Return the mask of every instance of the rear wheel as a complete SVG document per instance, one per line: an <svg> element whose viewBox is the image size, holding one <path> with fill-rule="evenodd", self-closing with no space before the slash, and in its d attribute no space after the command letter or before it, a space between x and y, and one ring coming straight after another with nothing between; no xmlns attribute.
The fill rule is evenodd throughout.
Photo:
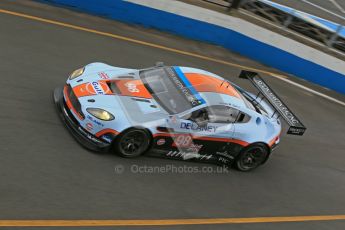
<svg viewBox="0 0 345 230"><path fill-rule="evenodd" d="M250 171L260 166L261 164L265 162L269 154L269 151L267 147L263 144L253 144L243 149L237 158L235 162L235 165L238 170L243 171Z"/></svg>
<svg viewBox="0 0 345 230"><path fill-rule="evenodd" d="M137 129L133 128L128 130L121 134L120 135L116 140L114 147L115 153L123 157L131 158L139 156L145 153L148 149L150 144L151 138L150 134L145 130L143 129Z"/></svg>

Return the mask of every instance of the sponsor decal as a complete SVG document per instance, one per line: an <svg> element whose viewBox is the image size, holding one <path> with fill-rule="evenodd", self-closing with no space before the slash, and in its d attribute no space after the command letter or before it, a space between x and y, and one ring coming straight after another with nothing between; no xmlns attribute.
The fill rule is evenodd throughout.
<svg viewBox="0 0 345 230"><path fill-rule="evenodd" d="M201 131L199 132L203 131L215 133L216 132L218 127L216 126L209 125L203 126L198 126L197 124L193 123L191 123L181 122L180 128L190 130L197 131Z"/></svg>
<svg viewBox="0 0 345 230"><path fill-rule="evenodd" d="M174 141L172 146L181 147L181 148L186 147L190 147L192 143L192 136L190 135L178 135L178 136L174 138Z"/></svg>
<svg viewBox="0 0 345 230"><path fill-rule="evenodd" d="M88 83L86 87L86 89L87 89L89 93L94 94L90 89L90 87L92 87L94 91L95 93L96 91L96 94L100 95L104 95L108 93L109 89L105 82L101 82L93 81L95 82ZM106 91L103 90L106 89Z"/></svg>
<svg viewBox="0 0 345 230"><path fill-rule="evenodd" d="M222 163L226 164L230 161L229 160L223 157L219 157L218 160L219 161Z"/></svg>
<svg viewBox="0 0 345 230"><path fill-rule="evenodd" d="M91 83L94 89L97 94L105 94L105 93L100 83L98 82L93 82Z"/></svg>
<svg viewBox="0 0 345 230"><path fill-rule="evenodd" d="M87 123L85 128L89 131L92 131L93 129L93 127L92 123Z"/></svg>
<svg viewBox="0 0 345 230"><path fill-rule="evenodd" d="M78 127L78 130L84 134L87 138L93 141L98 143L102 143L102 142L94 137L88 133L87 133L80 127Z"/></svg>
<svg viewBox="0 0 345 230"><path fill-rule="evenodd" d="M157 141L157 145L160 145L158 146L163 145L166 143L165 139L160 139L158 140Z"/></svg>
<svg viewBox="0 0 345 230"><path fill-rule="evenodd" d="M88 119L94 123L95 124L102 127L105 125L100 122L100 121L93 117L89 115L87 115L87 119Z"/></svg>
<svg viewBox="0 0 345 230"><path fill-rule="evenodd" d="M112 141L112 139L107 135L103 135L101 138L109 143L113 142Z"/></svg>
<svg viewBox="0 0 345 230"><path fill-rule="evenodd" d="M178 76L174 73L172 69L168 68L167 69L168 75L177 88L185 97L190 102L192 106L197 106L203 103L203 101L198 99L195 95L193 95L190 89L184 85L184 84Z"/></svg>
<svg viewBox="0 0 345 230"><path fill-rule="evenodd" d="M105 80L110 78L109 77L105 72L99 72L98 74L100 78Z"/></svg>
<svg viewBox="0 0 345 230"><path fill-rule="evenodd" d="M185 151L192 152L199 152L200 150L203 146L204 145L200 145L192 143L189 148Z"/></svg>
<svg viewBox="0 0 345 230"><path fill-rule="evenodd" d="M178 135L178 136L174 138L174 141L172 145L173 147L182 148L186 149L187 152L199 152L203 145L200 145L193 143L193 139L191 135Z"/></svg>
<svg viewBox="0 0 345 230"><path fill-rule="evenodd" d="M227 151L222 151L224 152L216 152L216 154L227 158L233 159L234 157L230 155Z"/></svg>
<svg viewBox="0 0 345 230"><path fill-rule="evenodd" d="M125 82L125 86L126 86L128 91L132 93L136 93L140 92L135 83L131 82L127 82L126 84Z"/></svg>
<svg viewBox="0 0 345 230"><path fill-rule="evenodd" d="M169 151L166 156L171 157L178 158L182 158L184 160L194 159L203 160L208 160L212 158L212 155L202 155L198 153L189 152L185 151Z"/></svg>
<svg viewBox="0 0 345 230"><path fill-rule="evenodd" d="M98 143L103 143L97 139L93 137L89 134L87 134L87 137L91 140Z"/></svg>
<svg viewBox="0 0 345 230"><path fill-rule="evenodd" d="M262 81L256 78L253 78L253 79L257 85L261 88L270 99L274 105L275 105L281 109L278 110L282 111L283 115L293 124L295 125L300 123L299 120L297 120L293 113L289 110L279 98L275 95L273 93L267 85Z"/></svg>
<svg viewBox="0 0 345 230"><path fill-rule="evenodd" d="M297 134L305 131L305 129L303 128L290 127L288 131L290 133L297 133Z"/></svg>

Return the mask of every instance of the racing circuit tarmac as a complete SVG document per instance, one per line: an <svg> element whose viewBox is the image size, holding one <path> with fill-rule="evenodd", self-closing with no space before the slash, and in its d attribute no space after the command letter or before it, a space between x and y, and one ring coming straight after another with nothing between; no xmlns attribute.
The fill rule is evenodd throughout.
<svg viewBox="0 0 345 230"><path fill-rule="evenodd" d="M58 118L52 100L52 89L63 84L71 71L90 62L99 61L118 66L137 68L152 66L157 61L163 61L168 65L181 65L202 68L221 75L248 89L252 89L249 82L238 79L239 68L170 50L165 50L149 44L156 44L267 71L278 72L218 47L180 38L152 30L123 24L42 4L25 1L1 0L0 5L0 103L1 107L0 122L0 226L3 220L140 220L266 217L280 217L338 215L345 215L345 107L300 89L272 76L264 75L265 79L289 106L301 119L307 128L305 135L301 137L283 135L281 143L266 165L250 173L242 173L232 170L227 173L131 173L131 166L184 166L201 168L209 165L153 158L124 159L110 154L98 155L83 149L71 136ZM83 229L248 229L345 229L345 217L331 221L308 221L304 218L297 222L221 224L143 227L96 227ZM143 44L102 34L66 27L66 23L148 42ZM289 76L288 78L345 102L345 97ZM64 23L59 25L36 18L26 18L6 11L21 13ZM45 226L41 229L82 229L69 227L49 228ZM123 167L123 173L115 173L115 167Z"/></svg>

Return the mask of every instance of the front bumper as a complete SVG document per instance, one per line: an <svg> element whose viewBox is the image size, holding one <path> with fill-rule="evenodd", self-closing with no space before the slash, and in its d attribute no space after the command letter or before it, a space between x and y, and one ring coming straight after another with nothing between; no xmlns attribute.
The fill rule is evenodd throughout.
<svg viewBox="0 0 345 230"><path fill-rule="evenodd" d="M100 139L89 133L89 132L79 125L78 121L74 118L67 106L64 100L63 93L63 87L59 87L54 89L53 95L53 99L57 109L60 117L63 122L72 134L82 146L90 150L95 151L99 151L104 152L109 151L111 144L104 141Z"/></svg>

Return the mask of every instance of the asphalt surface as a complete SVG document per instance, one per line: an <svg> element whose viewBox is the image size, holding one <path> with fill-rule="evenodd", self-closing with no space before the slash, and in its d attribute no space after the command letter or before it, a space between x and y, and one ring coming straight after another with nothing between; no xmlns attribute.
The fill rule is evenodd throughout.
<svg viewBox="0 0 345 230"><path fill-rule="evenodd" d="M152 66L156 61L163 61L167 64L202 68L226 77L245 88L250 88L250 84L244 80L237 79L239 69L192 57L116 39L0 13L0 112L0 219L159 219L282 216L331 215L345 214L345 119L344 107L294 87L278 79L264 76L267 81L302 120L308 129L303 137L288 136L284 134L280 146L266 165L250 173L241 173L233 170L228 173L164 173L142 174L131 172L132 165L163 166L168 165L202 167L208 165L152 158L124 159L111 154L99 155L83 149L71 136L58 118L52 100L52 89L63 84L71 71L90 62L99 61L118 66L137 68ZM4 9L87 27L192 52L198 53L252 67L275 71L218 47L184 39L152 30L135 27L50 6L26 1L2 0L0 4L0 9ZM322 222L278 223L160 227L154 229L339 229L345 229L345 221L328 221ZM323 92L329 91L300 80L307 86ZM124 173L115 173L115 167L120 166L124 168ZM344 96L329 92L344 101ZM141 229L153 229L150 227L137 227Z"/></svg>

